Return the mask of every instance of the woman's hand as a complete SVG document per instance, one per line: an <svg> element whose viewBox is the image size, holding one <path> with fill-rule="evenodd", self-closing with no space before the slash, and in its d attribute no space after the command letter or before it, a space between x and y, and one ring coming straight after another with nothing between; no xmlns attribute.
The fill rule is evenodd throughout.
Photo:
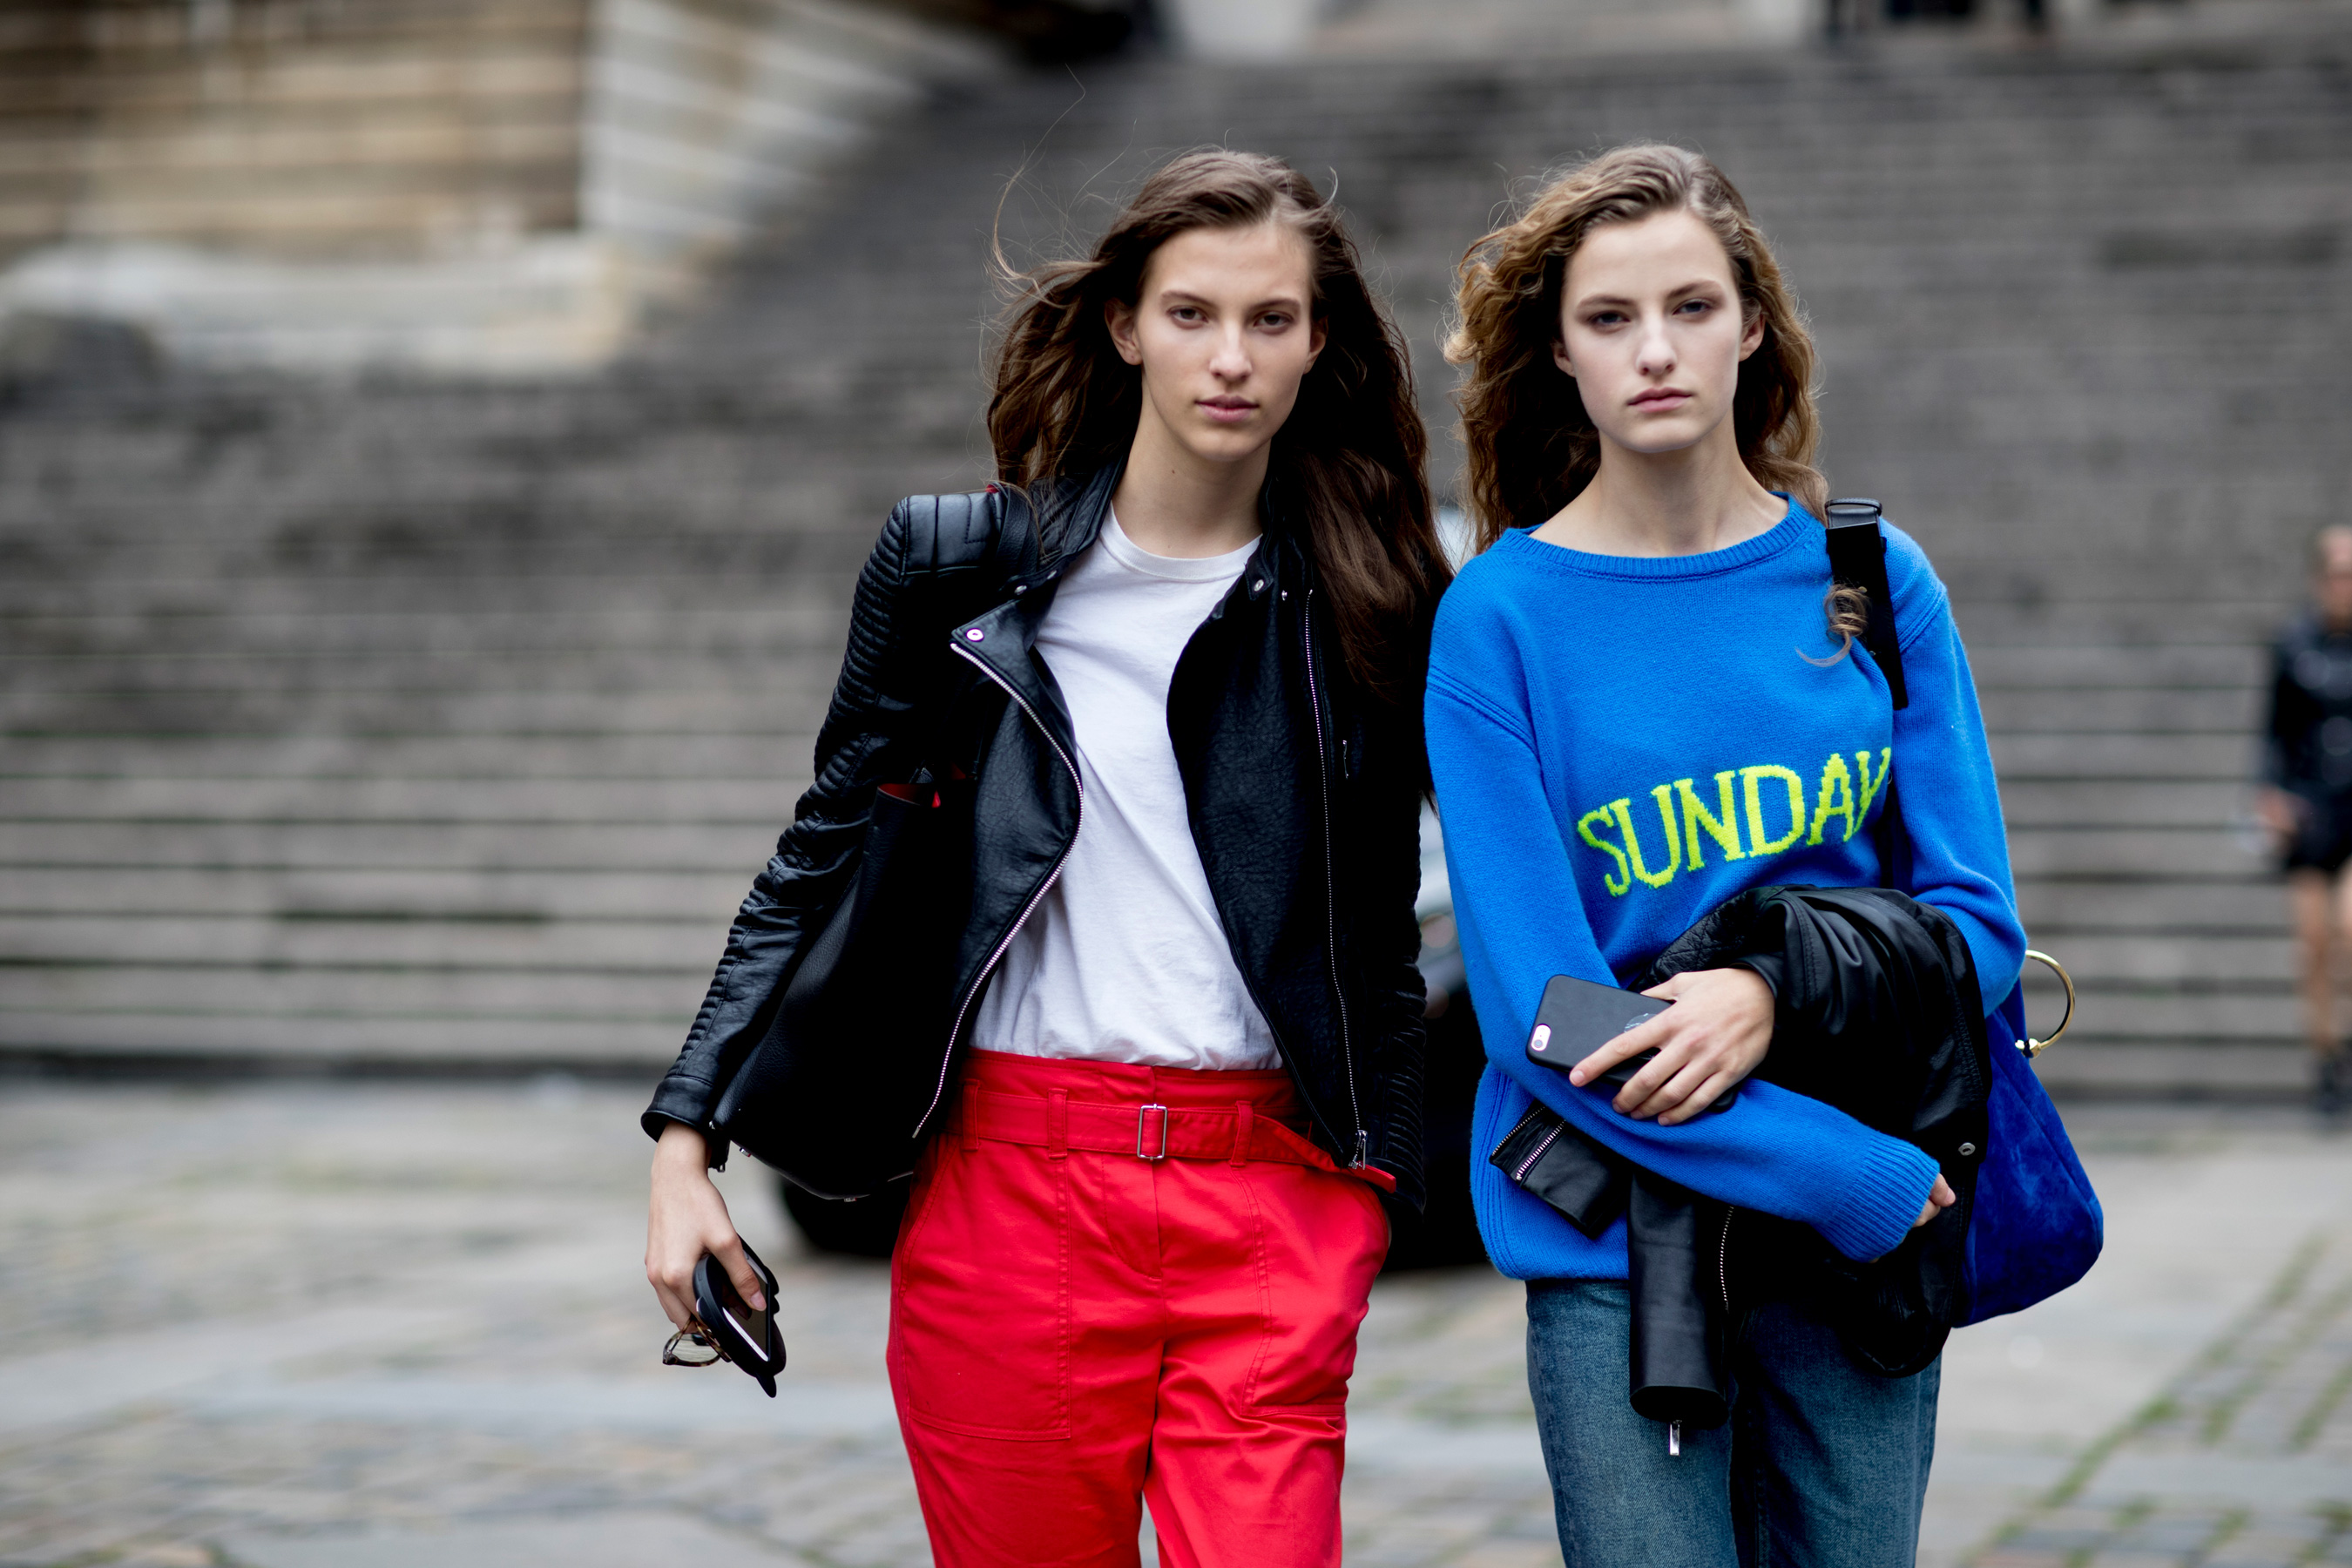
<svg viewBox="0 0 2352 1568"><path fill-rule="evenodd" d="M1929 1195L1912 1228L1916 1229L1927 1224L1942 1210L1950 1206L1957 1201L1957 1194L1940 1173Z"/></svg>
<svg viewBox="0 0 2352 1568"><path fill-rule="evenodd" d="M2257 791L2254 809L2258 819L2281 847L2292 843L2300 831L2310 806L2303 798L2288 791L2267 786Z"/></svg>
<svg viewBox="0 0 2352 1568"><path fill-rule="evenodd" d="M1747 969L1717 969L1677 974L1643 994L1674 1001L1675 1006L1602 1046L1571 1068L1570 1080L1581 1087L1614 1066L1654 1047L1660 1053L1628 1081L1612 1101L1613 1109L1631 1117L1673 1126L1693 1119L1758 1068L1770 1046L1774 1010L1773 994L1759 976Z"/></svg>
<svg viewBox="0 0 2352 1568"><path fill-rule="evenodd" d="M705 1253L718 1258L744 1302L755 1310L766 1310L758 1278L750 1267L723 1198L709 1177L707 1144L700 1131L681 1122L671 1122L658 1140L653 1163L646 1270L665 1314L682 1330L696 1317L694 1269Z"/></svg>

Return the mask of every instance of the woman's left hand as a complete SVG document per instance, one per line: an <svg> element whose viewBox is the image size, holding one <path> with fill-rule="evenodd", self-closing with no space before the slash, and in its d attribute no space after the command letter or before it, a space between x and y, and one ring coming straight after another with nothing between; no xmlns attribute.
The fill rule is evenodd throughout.
<svg viewBox="0 0 2352 1568"><path fill-rule="evenodd" d="M1646 1023L1611 1040L1575 1066L1570 1077L1580 1088L1619 1063L1655 1047L1659 1053L1627 1082L1612 1101L1613 1109L1632 1118L1675 1125L1693 1119L1758 1068L1769 1049L1773 1028L1774 997L1769 986L1751 970L1729 968L1685 973L1643 994L1675 1004Z"/></svg>

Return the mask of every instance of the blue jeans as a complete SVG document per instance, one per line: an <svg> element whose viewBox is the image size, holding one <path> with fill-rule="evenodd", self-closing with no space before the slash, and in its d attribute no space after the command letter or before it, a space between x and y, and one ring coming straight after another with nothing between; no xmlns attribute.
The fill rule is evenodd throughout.
<svg viewBox="0 0 2352 1568"><path fill-rule="evenodd" d="M1911 1568L1932 1456L1940 1362L1907 1379L1876 1378L1851 1363L1831 1328L1812 1310L1790 1301L1766 1301L1736 1319L1730 1349L1734 1414L1722 1429L1683 1432L1680 1458L1669 1457L1665 1425L1639 1416L1628 1404L1629 1302L1622 1282L1549 1280L1528 1285L1528 1373L1566 1568Z"/></svg>

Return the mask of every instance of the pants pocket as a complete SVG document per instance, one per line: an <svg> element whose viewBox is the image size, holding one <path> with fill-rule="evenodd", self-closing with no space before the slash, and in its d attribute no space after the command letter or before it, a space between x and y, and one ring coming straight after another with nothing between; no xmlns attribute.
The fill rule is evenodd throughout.
<svg viewBox="0 0 2352 1568"><path fill-rule="evenodd" d="M1041 1150L993 1142L966 1152L944 1138L933 1141L917 1210L894 1258L889 1373L911 1417L943 1430L983 1437L1049 1439L1069 1436L1069 1245L1067 1161L1048 1162Z"/></svg>
<svg viewBox="0 0 2352 1568"><path fill-rule="evenodd" d="M1255 1165L1247 1177L1257 1211L1265 1330L1245 1400L1259 1410L1342 1415L1356 1353L1358 1331L1368 1309L1370 1289L1387 1252L1390 1227L1379 1197L1367 1184L1314 1167Z"/></svg>

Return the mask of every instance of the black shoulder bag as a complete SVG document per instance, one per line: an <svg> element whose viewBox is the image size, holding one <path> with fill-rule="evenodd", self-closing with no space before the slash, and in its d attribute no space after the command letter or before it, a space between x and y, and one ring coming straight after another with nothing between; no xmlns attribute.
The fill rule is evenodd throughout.
<svg viewBox="0 0 2352 1568"><path fill-rule="evenodd" d="M920 1148L911 1134L930 1103L937 1054L921 1048L950 1031L955 952L970 906L973 816L971 784L956 771L924 766L905 782L885 782L877 788L856 863L835 905L810 934L783 980L770 1028L722 1094L712 1119L721 1134L812 1194L827 1198L866 1197L911 1171ZM1009 582L1034 542L1034 513L1018 491L992 488L987 498L995 533L989 556L991 579ZM911 612L931 601L911 580L901 588L901 607ZM937 627L942 647L952 621Z"/></svg>

